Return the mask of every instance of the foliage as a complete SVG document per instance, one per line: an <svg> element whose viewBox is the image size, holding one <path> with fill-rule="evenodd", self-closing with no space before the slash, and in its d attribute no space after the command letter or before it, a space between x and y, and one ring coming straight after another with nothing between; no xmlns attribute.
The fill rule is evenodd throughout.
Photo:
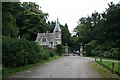
<svg viewBox="0 0 120 80"><path fill-rule="evenodd" d="M107 68L112 71L112 64L113 62L104 61L103 60L101 64L98 60L97 62ZM120 67L120 63L118 62L114 62L114 72L118 74L119 76L120 74L120 69L119 71Z"/></svg>
<svg viewBox="0 0 120 80"><path fill-rule="evenodd" d="M16 18L15 17L17 13L18 15L19 10L18 10L20 5L18 5L20 4L15 2L13 3L3 2L2 5L2 32L3 36L6 35L4 36L17 37L18 36L19 30L19 29L16 24Z"/></svg>
<svg viewBox="0 0 120 80"><path fill-rule="evenodd" d="M42 54L40 48L35 42L30 42L24 39L17 39L16 37L16 39L5 37L3 37L3 42L2 44L3 48L2 46L3 50L3 58L2 56L3 60L3 65L6 66L15 66L13 67L18 66L23 66L23 65L35 63L41 59Z"/></svg>
<svg viewBox="0 0 120 80"><path fill-rule="evenodd" d="M32 2L26 2L20 3L16 2L14 3L11 2L7 3L2 3L2 8L3 20L2 24L3 22L3 35L5 36L9 36L13 38L13 37L17 37L19 36L23 38L27 39L31 41L34 41L36 37L38 31L41 32L45 32L46 30L46 24L47 26L46 20L48 15L47 13L43 13L42 10L38 9L40 8L39 5L36 4Z"/></svg>
<svg viewBox="0 0 120 80"><path fill-rule="evenodd" d="M60 45L60 44L55 47L57 48L56 51L60 56L63 54L63 45Z"/></svg>
<svg viewBox="0 0 120 80"><path fill-rule="evenodd" d="M92 56L92 46L90 44L86 44L85 47L86 55L88 56Z"/></svg>
<svg viewBox="0 0 120 80"><path fill-rule="evenodd" d="M93 40L89 42L90 43L85 44L85 51L87 56L95 56L96 55L95 52L94 48L98 45L97 44L96 40Z"/></svg>
<svg viewBox="0 0 120 80"><path fill-rule="evenodd" d="M52 57L56 55L55 50L56 49L50 49L52 50L48 50L48 52L50 55L50 57Z"/></svg>
<svg viewBox="0 0 120 80"><path fill-rule="evenodd" d="M78 37L77 41L79 42L75 44L77 45L79 43L83 43L83 45L87 45L85 47L89 49L87 50L91 50L87 52L90 54L90 53L94 53L99 56L104 56L113 58L117 58L118 60L118 58L114 56L120 56L119 51L118 51L114 48L119 48L120 46L120 37L119 39L120 33L119 35L120 31L120 14L119 16L120 12L120 6L119 2L118 4L113 4L112 2L108 4L108 8L103 12L101 13L95 12L97 11L93 12L90 16L80 18L78 22L78 24L76 28L74 29L75 35L76 36ZM95 45L90 42L92 41L95 40Z"/></svg>
<svg viewBox="0 0 120 80"><path fill-rule="evenodd" d="M41 50L43 50L42 55L42 59L49 59L50 55L51 54L47 53L49 52L44 49Z"/></svg>
<svg viewBox="0 0 120 80"><path fill-rule="evenodd" d="M107 58L110 58L112 55L110 50L105 51L103 52L103 56Z"/></svg>
<svg viewBox="0 0 120 80"><path fill-rule="evenodd" d="M80 47L78 37L74 35L72 37L71 35L70 42L70 47L72 51L77 50L79 50L79 45Z"/></svg>
<svg viewBox="0 0 120 80"><path fill-rule="evenodd" d="M38 44L37 43L28 41L29 40L14 38L16 39L8 37L3 37L3 42L2 44L3 48L2 46L3 50L3 65L9 67L23 66L29 64L33 64L37 62L42 59L49 59L49 57L53 57L55 54L55 50L48 50L44 48Z"/></svg>
<svg viewBox="0 0 120 80"><path fill-rule="evenodd" d="M110 50L104 51L103 56L106 57L107 57L115 59L119 59L120 57L120 48L113 48Z"/></svg>
<svg viewBox="0 0 120 80"><path fill-rule="evenodd" d="M66 23L65 26L61 25L60 24L62 31L62 43L65 47L66 43L67 43L69 47L71 43L70 42L70 37L71 35L69 31L68 26Z"/></svg>
<svg viewBox="0 0 120 80"><path fill-rule="evenodd" d="M18 28L19 26L20 32L21 33L19 33L21 37L24 35L28 35L28 37L25 37L30 40L35 40L36 36L36 35L39 29L39 32L44 32L46 30L46 26L45 28L46 24L47 14L42 12L42 10L39 10L39 5L36 4L32 2L24 2L20 5L22 6L21 9L22 9L21 13L17 16L17 21L16 19L17 23Z"/></svg>

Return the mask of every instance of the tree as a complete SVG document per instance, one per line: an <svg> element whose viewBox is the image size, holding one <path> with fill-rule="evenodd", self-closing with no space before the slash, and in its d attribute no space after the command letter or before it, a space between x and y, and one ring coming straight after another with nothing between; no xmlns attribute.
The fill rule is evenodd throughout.
<svg viewBox="0 0 120 80"><path fill-rule="evenodd" d="M48 21L47 26L48 30L49 28L50 33L53 33L53 31L55 27L56 22L54 21L50 21L52 22Z"/></svg>
<svg viewBox="0 0 120 80"><path fill-rule="evenodd" d="M46 20L48 15L47 13L43 13L42 10L39 9L39 5L36 4L32 2L26 2L20 3L16 2L14 3L3 3L2 6L2 10L3 16L2 14L3 28L3 36L17 37L19 36L23 38L25 38L29 40L33 40L34 41L37 35L38 30L40 32L45 32L47 30L47 26L45 25L47 25Z"/></svg>
<svg viewBox="0 0 120 80"><path fill-rule="evenodd" d="M21 5L21 13L18 15L16 21L17 19L17 25L19 28L19 33L20 37L24 37L28 39L29 40L35 40L38 30L40 32L45 32L46 30L46 21L48 14L47 13L43 13L42 10L39 10L39 5L36 4L32 2L23 2Z"/></svg>
<svg viewBox="0 0 120 80"><path fill-rule="evenodd" d="M95 47L91 47L92 48L91 51L97 52L95 53L100 52L101 55L104 56L104 52L106 56L106 50L111 51L112 48L118 49L116 48L120 47L120 37L119 39L120 33L119 35L120 31L120 14L119 16L120 12L120 4L113 4L112 2L108 4L109 8L106 9L103 13L93 12L91 16L85 17L80 18L78 22L78 24L74 31L75 33L76 31L76 36L78 36L79 43L83 42L82 43L87 46L85 47L89 49L91 48L89 47L92 46L94 46L94 44L91 44L92 41L96 41L97 45L95 45ZM90 46L88 45L90 44Z"/></svg>
<svg viewBox="0 0 120 80"><path fill-rule="evenodd" d="M68 46L70 46L70 37L71 35L69 31L68 26L66 23L65 26L61 25L60 26L62 30L62 44L65 46L67 42Z"/></svg>
<svg viewBox="0 0 120 80"><path fill-rule="evenodd" d="M20 13L19 12L19 10L20 4L15 2L16 3L12 3L4 2L2 4L2 32L3 36L16 37L18 37L19 29L16 24L16 14Z"/></svg>

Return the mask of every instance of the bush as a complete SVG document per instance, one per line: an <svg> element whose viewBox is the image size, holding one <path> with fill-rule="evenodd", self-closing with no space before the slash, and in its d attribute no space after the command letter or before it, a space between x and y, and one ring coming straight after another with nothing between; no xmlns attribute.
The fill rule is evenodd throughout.
<svg viewBox="0 0 120 80"><path fill-rule="evenodd" d="M92 55L91 50L92 52L92 46L88 44L86 44L85 47L86 54L87 56L91 56Z"/></svg>
<svg viewBox="0 0 120 80"><path fill-rule="evenodd" d="M109 50L105 51L104 50L103 57L105 57L110 58L111 56L111 51Z"/></svg>
<svg viewBox="0 0 120 80"><path fill-rule="evenodd" d="M27 40L23 39L17 39L16 37L16 39L5 37L3 37L2 42L3 40L2 44L3 52L3 57L2 55L3 61L3 65L6 66L10 66L8 67L15 66L23 66L23 65L35 63L41 59L41 55L42 55L40 47L34 42L31 42Z"/></svg>
<svg viewBox="0 0 120 80"><path fill-rule="evenodd" d="M113 48L110 50L104 51L103 56L104 57L116 59L119 59L120 57L120 49L118 48Z"/></svg>
<svg viewBox="0 0 120 80"><path fill-rule="evenodd" d="M44 51L42 55L42 59L49 59L50 55L47 51Z"/></svg>
<svg viewBox="0 0 120 80"><path fill-rule="evenodd" d="M55 52L55 50L53 48L52 50L48 50L48 52L50 55L50 57L52 57L56 55Z"/></svg>
<svg viewBox="0 0 120 80"><path fill-rule="evenodd" d="M57 45L57 47L56 52L61 56L63 53L63 45Z"/></svg>
<svg viewBox="0 0 120 80"><path fill-rule="evenodd" d="M111 51L111 55L112 53L111 58L117 59L120 59L120 48L112 48Z"/></svg>
<svg viewBox="0 0 120 80"><path fill-rule="evenodd" d="M101 57L103 52L101 50L97 50L95 53L95 55Z"/></svg>

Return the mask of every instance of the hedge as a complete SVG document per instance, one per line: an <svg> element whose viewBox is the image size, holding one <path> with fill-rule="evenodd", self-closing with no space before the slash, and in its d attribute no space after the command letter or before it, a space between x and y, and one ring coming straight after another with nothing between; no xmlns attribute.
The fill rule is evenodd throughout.
<svg viewBox="0 0 120 80"><path fill-rule="evenodd" d="M107 57L115 59L120 59L120 48L112 48L112 49L104 51L103 56L103 57Z"/></svg>
<svg viewBox="0 0 120 80"><path fill-rule="evenodd" d="M41 59L42 57L42 52L41 47L36 44L38 43L27 41L29 40L21 39L17 39L19 38L13 39L14 38L3 37L2 42L2 48L3 52L2 50L3 57L2 55L3 62L3 66L10 67L15 66L13 67L18 66L23 66L27 64L31 64L35 63Z"/></svg>

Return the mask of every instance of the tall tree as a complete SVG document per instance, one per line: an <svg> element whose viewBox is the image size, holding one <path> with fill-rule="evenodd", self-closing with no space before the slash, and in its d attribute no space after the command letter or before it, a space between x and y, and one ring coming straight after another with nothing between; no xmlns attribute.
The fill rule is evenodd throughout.
<svg viewBox="0 0 120 80"><path fill-rule="evenodd" d="M42 10L39 10L39 5L36 4L32 2L23 2L21 5L21 12L17 17L17 25L19 28L19 33L20 37L24 37L30 40L35 40L36 36L36 35L39 29L39 32L43 32L46 31L46 21L48 13L47 15L47 13L43 13Z"/></svg>
<svg viewBox="0 0 120 80"><path fill-rule="evenodd" d="M2 5L2 32L3 36L16 37L18 37L19 29L16 24L16 14L20 13L19 12L20 4L15 2L13 3L7 2L3 2Z"/></svg>
<svg viewBox="0 0 120 80"><path fill-rule="evenodd" d="M69 31L68 26L66 23L65 26L61 25L60 24L62 31L62 44L65 46L67 42L68 46L70 46L70 37L71 35Z"/></svg>
<svg viewBox="0 0 120 80"><path fill-rule="evenodd" d="M47 26L46 20L48 16L48 14L47 13L43 13L42 10L41 11L39 5L36 4L32 2L22 2L24 3L17 2L13 3L11 2L7 3L9 2L3 2L2 7L2 14L3 30L3 36L17 37L19 36L25 38L29 40L33 40L34 41L36 37L38 31L41 32L45 32L47 28L47 27L46 24Z"/></svg>
<svg viewBox="0 0 120 80"><path fill-rule="evenodd" d="M120 49L117 49L120 47L120 37L119 39L120 33L119 35L120 31L120 14L119 16L120 12L120 4L113 4L112 2L108 4L109 8L106 9L103 13L93 12L91 16L85 17L80 18L80 19L77 26L74 31L76 32L76 36L78 36L79 43L80 42L81 42L87 46L88 46L97 51L100 50L100 53L104 53L106 50L110 50L111 48L111 51L116 50L117 53L117 50L120 50Z"/></svg>

